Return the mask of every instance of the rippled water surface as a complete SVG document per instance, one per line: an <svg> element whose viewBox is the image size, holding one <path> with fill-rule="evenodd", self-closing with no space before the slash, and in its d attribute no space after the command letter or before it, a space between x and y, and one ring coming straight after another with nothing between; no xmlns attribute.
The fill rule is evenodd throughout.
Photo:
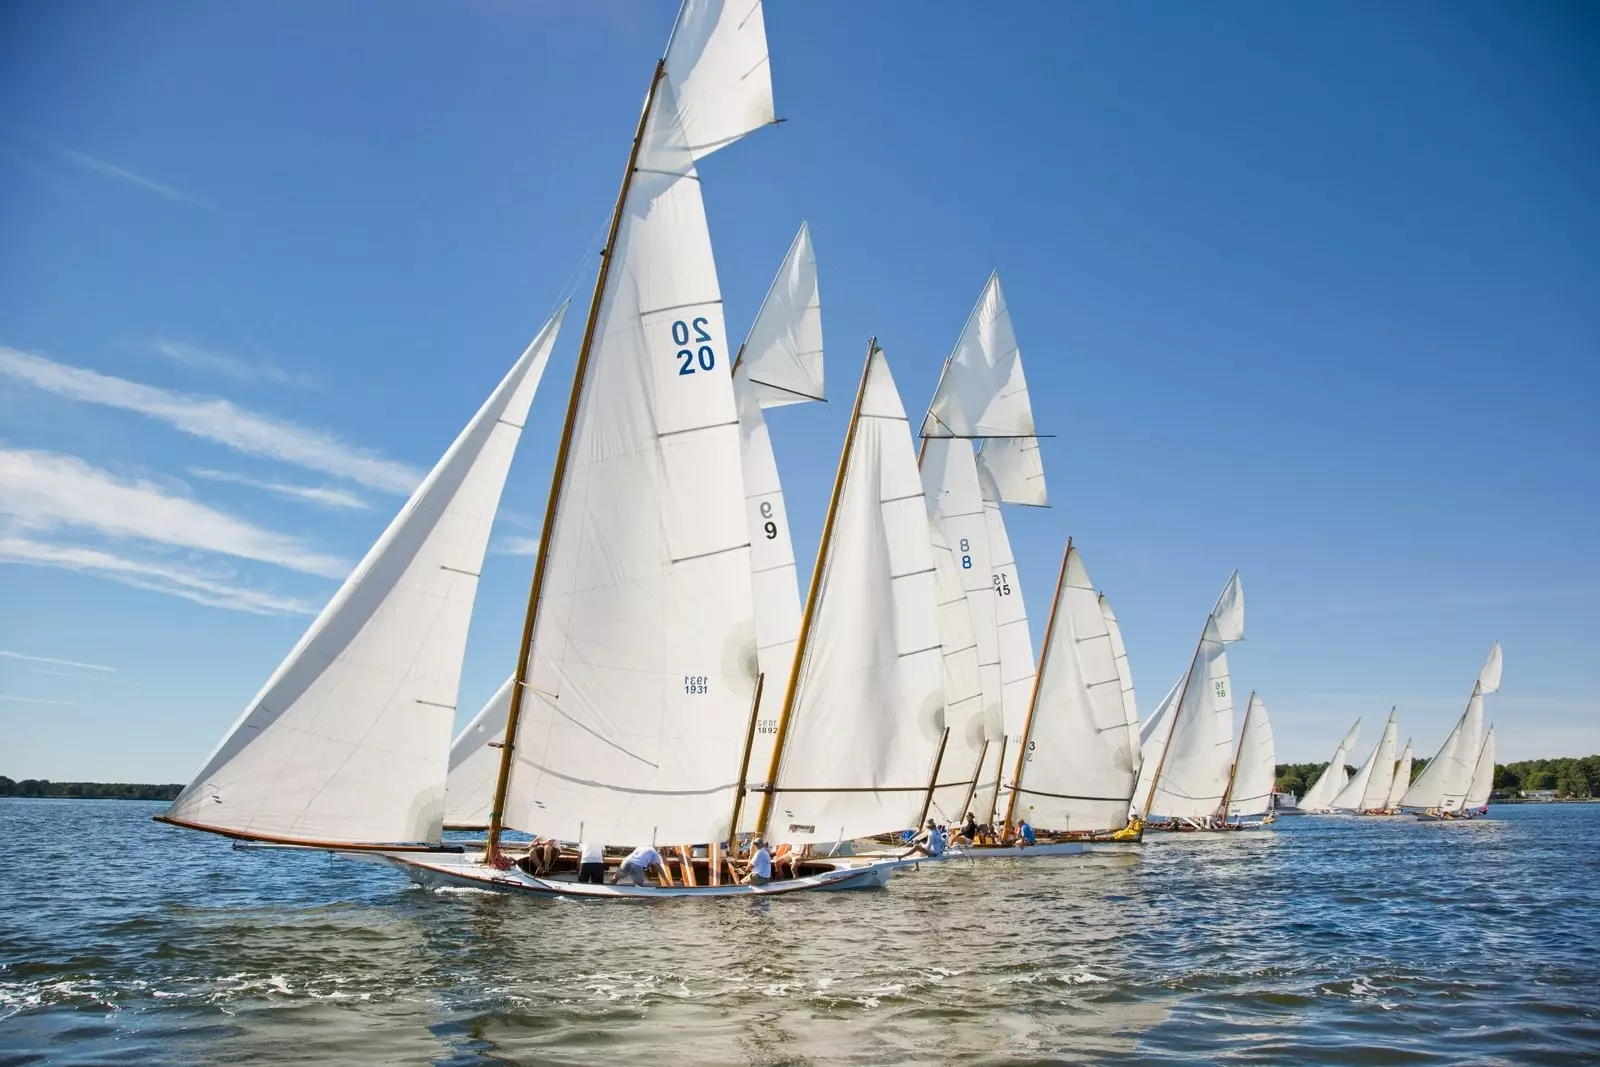
<svg viewBox="0 0 1600 1067"><path fill-rule="evenodd" d="M538 901L471 893L425 893L385 868L309 854L234 850L224 841L151 823L158 806L117 801L0 801L0 1063L649 1063L957 1063L1600 1064L1600 805L1498 807L1487 821L1439 826L1406 819L1297 818L1261 833L1165 838L1119 853L1032 862L945 863L895 877L887 891L616 906Z"/></svg>

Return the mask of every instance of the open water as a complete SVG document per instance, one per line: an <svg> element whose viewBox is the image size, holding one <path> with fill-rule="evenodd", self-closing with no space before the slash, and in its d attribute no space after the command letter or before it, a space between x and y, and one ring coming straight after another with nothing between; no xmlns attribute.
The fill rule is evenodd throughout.
<svg viewBox="0 0 1600 1067"><path fill-rule="evenodd" d="M160 805L107 801L0 801L0 1063L139 1064L654 1064L1149 1063L1567 1065L1600 1062L1600 805L1498 807L1487 820L1462 825L1422 825L1410 819L1290 818L1261 833L1168 836L1122 853L1056 860L934 864L896 877L885 891L615 906L420 891L389 869L310 854L234 850L223 840L151 823Z"/></svg>

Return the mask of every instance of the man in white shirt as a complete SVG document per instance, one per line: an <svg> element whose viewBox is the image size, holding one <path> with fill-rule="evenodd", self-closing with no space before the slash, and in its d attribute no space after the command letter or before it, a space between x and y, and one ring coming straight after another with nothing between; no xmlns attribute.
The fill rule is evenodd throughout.
<svg viewBox="0 0 1600 1067"><path fill-rule="evenodd" d="M579 850L579 868L578 883L583 884L603 884L605 863L604 844L596 842L581 842Z"/></svg>
<svg viewBox="0 0 1600 1067"><path fill-rule="evenodd" d="M766 884L771 880L772 870L772 859L764 841L757 839L753 844L754 848L746 875L742 881L746 884L759 885Z"/></svg>
<svg viewBox="0 0 1600 1067"><path fill-rule="evenodd" d="M621 884L625 881L636 886L645 886L645 875L653 868L660 868L664 871L665 865L660 853L651 845L641 845L633 850L621 863L612 884Z"/></svg>

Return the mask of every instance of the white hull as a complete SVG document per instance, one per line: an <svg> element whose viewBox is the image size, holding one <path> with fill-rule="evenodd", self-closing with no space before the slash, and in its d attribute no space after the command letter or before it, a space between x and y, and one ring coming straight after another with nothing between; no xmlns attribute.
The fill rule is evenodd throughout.
<svg viewBox="0 0 1600 1067"><path fill-rule="evenodd" d="M895 870L916 862L889 859L851 865L844 862L830 871L798 879L775 881L762 885L678 886L591 885L563 879L533 877L514 867L503 871L486 865L465 854L383 854L383 858L424 888L467 888L540 897L598 900L642 900L719 897L762 897L802 891L833 891L882 888Z"/></svg>
<svg viewBox="0 0 1600 1067"><path fill-rule="evenodd" d="M931 857L918 853L907 857L900 863L924 863L951 860L1030 859L1078 855L1091 851L1089 844L1082 842L1060 842L1023 846L952 846L939 856ZM883 850L875 852L857 851L856 856L863 858L871 857L900 858L904 852Z"/></svg>

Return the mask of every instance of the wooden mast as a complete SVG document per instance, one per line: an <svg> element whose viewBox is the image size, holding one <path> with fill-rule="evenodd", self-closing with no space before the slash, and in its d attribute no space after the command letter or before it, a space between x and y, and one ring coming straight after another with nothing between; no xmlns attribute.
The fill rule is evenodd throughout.
<svg viewBox="0 0 1600 1067"><path fill-rule="evenodd" d="M1000 751L997 759L996 782L987 814L985 820L985 824L993 828L993 823L998 804L998 795L1003 783L1003 775L1005 754L1009 743L1008 735L1002 735L1002 741Z"/></svg>
<svg viewBox="0 0 1600 1067"><path fill-rule="evenodd" d="M1143 809L1142 818L1147 820L1153 803L1179 717L1205 637L1206 631L1210 625L1212 616L1221 602L1220 594L1203 629L1177 701L1173 708L1172 719L1167 739L1151 783L1150 789ZM1237 574L1236 570L1229 580L1229 586ZM1229 588L1225 585L1224 592Z"/></svg>
<svg viewBox="0 0 1600 1067"><path fill-rule="evenodd" d="M748 780L748 771L764 685L764 674L759 672L752 701L750 717L732 813L729 832L729 843L737 842L738 824Z"/></svg>
<svg viewBox="0 0 1600 1067"><path fill-rule="evenodd" d="M1246 731L1250 723L1250 716L1256 700L1256 693L1252 690L1245 717L1241 725L1239 740L1236 749L1235 758L1230 769L1229 778L1218 813L1223 823L1227 822L1227 810L1229 806L1239 764L1241 758Z"/></svg>
<svg viewBox="0 0 1600 1067"><path fill-rule="evenodd" d="M980 754L972 781L961 805L960 810L963 815L967 812L974 796L978 782L981 777L986 755L990 742L985 738L980 748Z"/></svg>
<svg viewBox="0 0 1600 1067"><path fill-rule="evenodd" d="M874 337L869 340L867 357L852 410L821 537L803 614L790 675L778 721L771 761L756 825L756 834L764 837L767 833L775 787L791 719L799 672L804 659L831 544L839 503L854 444L862 406L874 359L879 350Z"/></svg>
<svg viewBox="0 0 1600 1067"><path fill-rule="evenodd" d="M658 89L665 72L665 58L657 62L632 145L604 247L593 296L575 368L569 402L553 470L526 612L500 763L491 810L485 859L492 864L500 859L499 841L503 826L503 812L510 779L526 677L557 508L563 489L572 439L595 334L623 212Z"/></svg>
<svg viewBox="0 0 1600 1067"><path fill-rule="evenodd" d="M1049 658L1053 633L1060 606L1068 562L1073 549L1073 542L1069 535L1058 574L1052 608L1047 621L1039 663L1035 674L1028 713L1021 738L1021 744L1013 786L1006 813L1005 826L1013 826L1017 800L1036 715L1040 682Z"/></svg>
<svg viewBox="0 0 1600 1067"><path fill-rule="evenodd" d="M938 775L946 748L950 731L950 727L945 727L943 731L931 774L922 809L912 829L919 831L927 817L937 785Z"/></svg>

